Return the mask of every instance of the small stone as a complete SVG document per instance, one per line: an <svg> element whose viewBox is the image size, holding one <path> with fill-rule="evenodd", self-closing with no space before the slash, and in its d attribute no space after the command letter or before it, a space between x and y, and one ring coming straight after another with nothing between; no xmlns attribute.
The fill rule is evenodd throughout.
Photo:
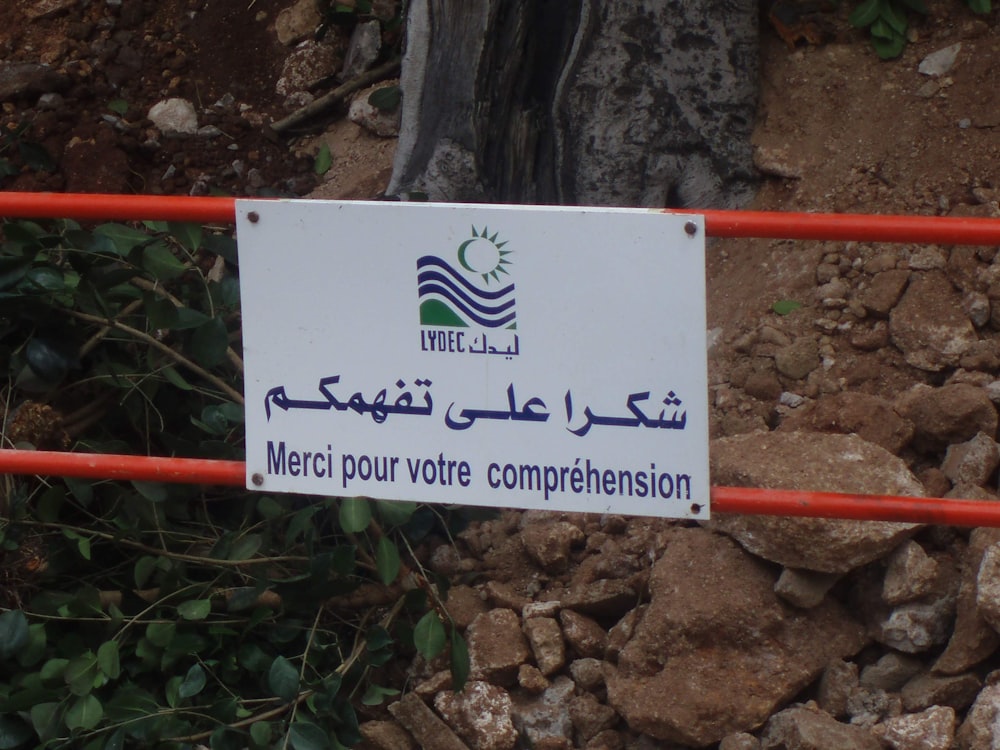
<svg viewBox="0 0 1000 750"><path fill-rule="evenodd" d="M193 104L184 98L171 98L155 103L148 112L148 118L159 131L165 135L195 135L198 131L197 115Z"/></svg>
<svg viewBox="0 0 1000 750"><path fill-rule="evenodd" d="M573 681L564 676L558 676L542 694L535 696L513 695L512 717L514 725L526 742L527 747L540 748L543 742L554 740L562 742L558 747L571 748L568 738L572 736L572 723L569 713L569 703L573 696L575 688Z"/></svg>
<svg viewBox="0 0 1000 750"><path fill-rule="evenodd" d="M299 0L293 5L282 10L275 19L275 29L279 42L287 47L302 41L313 35L323 19L318 10L315 0Z"/></svg>
<svg viewBox="0 0 1000 750"><path fill-rule="evenodd" d="M806 707L792 707L773 715L767 722L761 736L761 747L765 750L776 750L790 748L797 750L830 750L835 747L839 750L881 750L880 743L867 731L861 728L838 722L832 717L820 711Z"/></svg>
<svg viewBox="0 0 1000 750"><path fill-rule="evenodd" d="M602 731L613 728L617 724L619 717L612 707L601 703L590 692L572 698L569 703L569 713L578 741L586 742Z"/></svg>
<svg viewBox="0 0 1000 750"><path fill-rule="evenodd" d="M859 684L859 670L857 664L837 659L826 667L820 680L817 700L821 709L834 717L846 717L848 697L855 691Z"/></svg>
<svg viewBox="0 0 1000 750"><path fill-rule="evenodd" d="M897 606L888 616L878 623L877 640L890 647L905 653L922 653L947 642L951 633L951 626L955 611L954 600L946 597L929 602L914 602Z"/></svg>
<svg viewBox="0 0 1000 750"><path fill-rule="evenodd" d="M502 689L484 682L468 682L460 693L449 691L439 693L434 700L435 707L444 719L461 738L474 750L512 750L517 740L517 733L512 722L512 704L510 696Z"/></svg>
<svg viewBox="0 0 1000 750"><path fill-rule="evenodd" d="M299 91L308 91L334 75L338 61L335 49L329 43L308 40L299 44L285 60L281 74L275 86L276 93L285 97Z"/></svg>
<svg viewBox="0 0 1000 750"><path fill-rule="evenodd" d="M562 669L565 663L565 646L559 625L555 619L544 617L536 617L525 621L523 627L534 654L536 663L541 673L547 677Z"/></svg>
<svg viewBox="0 0 1000 750"><path fill-rule="evenodd" d="M390 705L388 710L413 736L422 747L438 750L469 750L468 746L415 694L409 693L399 701Z"/></svg>
<svg viewBox="0 0 1000 750"><path fill-rule="evenodd" d="M774 587L775 592L783 599L793 605L805 609L818 606L823 600L826 594L840 578L840 574L831 574L791 568L784 568Z"/></svg>
<svg viewBox="0 0 1000 750"><path fill-rule="evenodd" d="M585 746L585 750L624 750L625 746L625 741L617 730L608 729L600 732L588 741Z"/></svg>
<svg viewBox="0 0 1000 750"><path fill-rule="evenodd" d="M1000 745L1000 684L989 684L981 690L956 735L957 747L961 750L992 750Z"/></svg>
<svg viewBox="0 0 1000 750"><path fill-rule="evenodd" d="M578 656L596 658L603 656L608 640L608 636L605 630L595 621L572 610L567 610L560 611L560 620L566 640Z"/></svg>
<svg viewBox="0 0 1000 750"><path fill-rule="evenodd" d="M889 750L912 750L916 748L923 750L950 750L954 739L956 720L955 711L952 707L934 706L921 713L904 715L888 719L872 728L872 732Z"/></svg>
<svg viewBox="0 0 1000 750"><path fill-rule="evenodd" d="M938 50L926 56L920 63L918 67L918 72L924 75L935 77L939 77L945 75L950 72L954 65L958 55L962 47L962 43L960 42Z"/></svg>
<svg viewBox="0 0 1000 750"><path fill-rule="evenodd" d="M573 546L581 544L584 540L584 534L576 525L563 521L553 521L529 524L521 530L521 539L527 553L545 571L551 573L563 572L568 567L570 551Z"/></svg>
<svg viewBox="0 0 1000 750"><path fill-rule="evenodd" d="M412 738L400 725L393 721L376 720L363 723L359 725L358 730L362 738L363 743L371 750L416 750L416 746Z"/></svg>
<svg viewBox="0 0 1000 750"><path fill-rule="evenodd" d="M873 278L867 289L860 296L860 300L867 310L878 315L888 315L891 310L898 302L901 297L910 277L910 271L893 269L877 273Z"/></svg>
<svg viewBox="0 0 1000 750"><path fill-rule="evenodd" d="M473 678L487 680L501 685L514 682L519 666L527 661L530 655L529 645L522 632L517 614L509 609L494 609L477 616L469 626L466 632L470 661L470 668Z"/></svg>
<svg viewBox="0 0 1000 750"><path fill-rule="evenodd" d="M861 673L859 683L862 687L877 689L893 692L897 692L912 678L923 670L923 664L920 660L900 654L890 652L881 657L876 663L866 666Z"/></svg>
<svg viewBox="0 0 1000 750"><path fill-rule="evenodd" d="M982 686L981 680L973 672L953 676L924 673L913 678L903 686L901 693L904 709L908 712L916 712L935 706L949 706L958 711L963 711L973 703Z"/></svg>
<svg viewBox="0 0 1000 750"><path fill-rule="evenodd" d="M786 391L781 393L779 399L779 403L790 408L797 408L805 402L805 398L803 396L790 392Z"/></svg>
<svg viewBox="0 0 1000 750"><path fill-rule="evenodd" d="M889 557L887 571L883 583L882 599L890 606L894 606L919 599L931 592L937 577L938 567L937 562L926 553L919 543L908 540L898 547Z"/></svg>
<svg viewBox="0 0 1000 750"><path fill-rule="evenodd" d="M775 365L779 373L789 378L796 379L804 378L817 367L819 363L818 346L816 341L806 336L797 340L792 344L779 350L775 355Z"/></svg>
<svg viewBox="0 0 1000 750"><path fill-rule="evenodd" d="M518 674L518 683L521 688L532 694L539 694L549 687L550 683L536 666L528 664L523 664L519 667Z"/></svg>
<svg viewBox="0 0 1000 750"><path fill-rule="evenodd" d="M847 710L852 725L863 727L871 727L877 723L891 716L898 716L902 711L900 699L880 689L860 687L848 697Z"/></svg>
<svg viewBox="0 0 1000 750"><path fill-rule="evenodd" d="M739 732L723 738L718 747L718 750L760 750L760 743L757 738L750 734L745 732Z"/></svg>
<svg viewBox="0 0 1000 750"><path fill-rule="evenodd" d="M570 673L574 681L581 690L591 692L597 690L604 685L603 664L598 658L584 657L572 661L569 666Z"/></svg>
<svg viewBox="0 0 1000 750"><path fill-rule="evenodd" d="M377 61L381 48L381 28L377 19L358 24L355 28L350 41L341 73L341 79L350 80L359 76L365 72Z"/></svg>
<svg viewBox="0 0 1000 750"><path fill-rule="evenodd" d="M991 304L987 295L976 292L968 292L963 299L963 308L974 325L978 328L984 327L991 320Z"/></svg>
<svg viewBox="0 0 1000 750"><path fill-rule="evenodd" d="M1000 543L994 543L987 547L982 559L976 580L976 602L979 612L989 625L995 630L1000 631L1000 586Z"/></svg>
<svg viewBox="0 0 1000 750"><path fill-rule="evenodd" d="M967 129L971 127L972 123L970 118L963 118L958 121L957 125L958 125L959 129Z"/></svg>
<svg viewBox="0 0 1000 750"><path fill-rule="evenodd" d="M979 432L968 442L949 445L941 469L953 484L967 484L984 487L1000 463L1000 448L992 437L983 432Z"/></svg>
<svg viewBox="0 0 1000 750"><path fill-rule="evenodd" d="M637 597L633 588L624 581L611 579L600 579L587 584L574 586L563 596L561 602L564 609L571 609L588 614L600 616L619 616L634 607L637 602Z"/></svg>
<svg viewBox="0 0 1000 750"><path fill-rule="evenodd" d="M381 137L394 137L399 135L401 120L402 107L397 106L391 109L382 109L371 102L371 97L376 91L393 87L398 88L398 80L390 80L375 85L358 93L351 102L348 113L348 117L352 122Z"/></svg>

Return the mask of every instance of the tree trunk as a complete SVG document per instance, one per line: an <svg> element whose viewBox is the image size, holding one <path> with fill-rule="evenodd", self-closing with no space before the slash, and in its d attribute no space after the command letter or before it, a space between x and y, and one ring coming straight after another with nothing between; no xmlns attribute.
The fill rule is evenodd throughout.
<svg viewBox="0 0 1000 750"><path fill-rule="evenodd" d="M425 193L431 200L621 206L735 206L749 198L754 184L750 139L755 112L758 59L756 4L738 0L411 0L402 73L403 124L389 192L394 194Z"/></svg>

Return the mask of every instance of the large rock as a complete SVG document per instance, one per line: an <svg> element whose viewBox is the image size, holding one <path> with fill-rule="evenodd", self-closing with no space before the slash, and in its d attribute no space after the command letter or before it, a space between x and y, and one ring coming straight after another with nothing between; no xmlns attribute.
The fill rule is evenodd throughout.
<svg viewBox="0 0 1000 750"><path fill-rule="evenodd" d="M960 750L992 750L1000 745L1000 685L995 682L986 686L979 694L956 735L956 747ZM998 675L994 672L990 677L994 678Z"/></svg>
<svg viewBox="0 0 1000 750"><path fill-rule="evenodd" d="M934 271L923 274L914 274L902 298L892 311L890 317L890 331L893 344L902 351L907 363L922 370L936 372L948 367L958 366L961 356L979 340L972 323L962 310L962 299L943 273Z"/></svg>
<svg viewBox="0 0 1000 750"><path fill-rule="evenodd" d="M830 599L810 610L799 610L783 603L774 592L775 571L749 555L728 538L703 529L676 529L669 538L665 553L654 566L650 581L651 601L633 635L619 655L617 667L606 665L608 701L633 729L657 738L696 747L707 746L730 734L758 727L772 711L815 679L831 661L855 654L866 643L864 628Z"/></svg>
<svg viewBox="0 0 1000 750"><path fill-rule="evenodd" d="M475 681L467 683L461 692L445 691L438 693L434 700L435 707L444 719L473 750L511 750L516 743L517 734L511 719L512 700L505 690L487 683Z"/></svg>
<svg viewBox="0 0 1000 750"><path fill-rule="evenodd" d="M516 613L509 609L497 608L477 616L469 626L466 633L470 659L470 667L473 678L493 681L503 684L511 684L514 680L520 665L527 662L531 654L528 642L521 629L520 621Z"/></svg>
<svg viewBox="0 0 1000 750"><path fill-rule="evenodd" d="M923 496L923 488L902 461L881 448L857 436L800 432L790 433L771 432L747 434L714 440L711 447L712 480L715 485L742 486L870 494ZM730 535L753 554L786 566L830 573L844 573L883 556L921 527L915 524L805 518L715 514L709 525Z"/></svg>
<svg viewBox="0 0 1000 750"><path fill-rule="evenodd" d="M963 560L960 589L958 595L956 621L947 647L934 664L934 671L943 674L958 674L968 670L995 652L1000 644L1000 636L988 623L979 607L977 599L978 588L977 581L984 556L988 548L1000 541L1000 529L990 528L978 528L973 530Z"/></svg>
<svg viewBox="0 0 1000 750"><path fill-rule="evenodd" d="M928 451L945 449L948 445L969 441L981 432L993 438L996 434L998 425L998 415L986 389L963 383L954 383L937 388L919 385L900 395L896 402L896 407L900 414L910 420L915 426L914 443L918 449Z"/></svg>
<svg viewBox="0 0 1000 750"><path fill-rule="evenodd" d="M763 750L863 750L881 750L881 744L869 732L857 727L841 723L821 711L805 707L793 707L778 713L769 720L761 736Z"/></svg>
<svg viewBox="0 0 1000 750"><path fill-rule="evenodd" d="M892 750L951 750L955 733L956 719L954 709L950 707L934 706L920 713L891 718L873 728L872 733L880 739L884 746Z"/></svg>
<svg viewBox="0 0 1000 750"><path fill-rule="evenodd" d="M896 413L890 402L873 395L855 392L844 392L820 399L794 412L789 418L783 421L780 427L780 431L804 431L849 434L854 433L896 455L909 443L914 434L914 425Z"/></svg>

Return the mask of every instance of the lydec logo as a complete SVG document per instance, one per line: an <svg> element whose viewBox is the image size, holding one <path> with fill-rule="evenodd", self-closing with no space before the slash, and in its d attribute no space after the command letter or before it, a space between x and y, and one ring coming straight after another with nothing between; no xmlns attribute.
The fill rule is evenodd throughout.
<svg viewBox="0 0 1000 750"><path fill-rule="evenodd" d="M473 225L471 237L460 244L456 253L457 267L440 257L429 255L421 256L417 262L417 279L422 351L481 354L500 354L509 358L518 354L518 336L512 332L517 329L514 292L515 284L509 281L512 251L503 249L507 242L498 240L499 232L490 235L487 226L480 231Z"/></svg>

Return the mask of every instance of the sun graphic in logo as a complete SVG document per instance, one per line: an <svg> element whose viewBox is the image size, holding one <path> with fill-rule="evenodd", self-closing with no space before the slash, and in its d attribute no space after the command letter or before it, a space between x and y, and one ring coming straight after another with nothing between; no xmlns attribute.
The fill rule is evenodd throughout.
<svg viewBox="0 0 1000 750"><path fill-rule="evenodd" d="M497 242L498 232L489 237L488 229L485 225L480 233L473 225L472 230L472 237L461 244L458 250L458 260L462 267L471 272L480 274L487 286L491 277L495 280L499 280L499 274L510 274L504 267L512 262L505 257L513 252L500 249L508 243L505 241Z"/></svg>

